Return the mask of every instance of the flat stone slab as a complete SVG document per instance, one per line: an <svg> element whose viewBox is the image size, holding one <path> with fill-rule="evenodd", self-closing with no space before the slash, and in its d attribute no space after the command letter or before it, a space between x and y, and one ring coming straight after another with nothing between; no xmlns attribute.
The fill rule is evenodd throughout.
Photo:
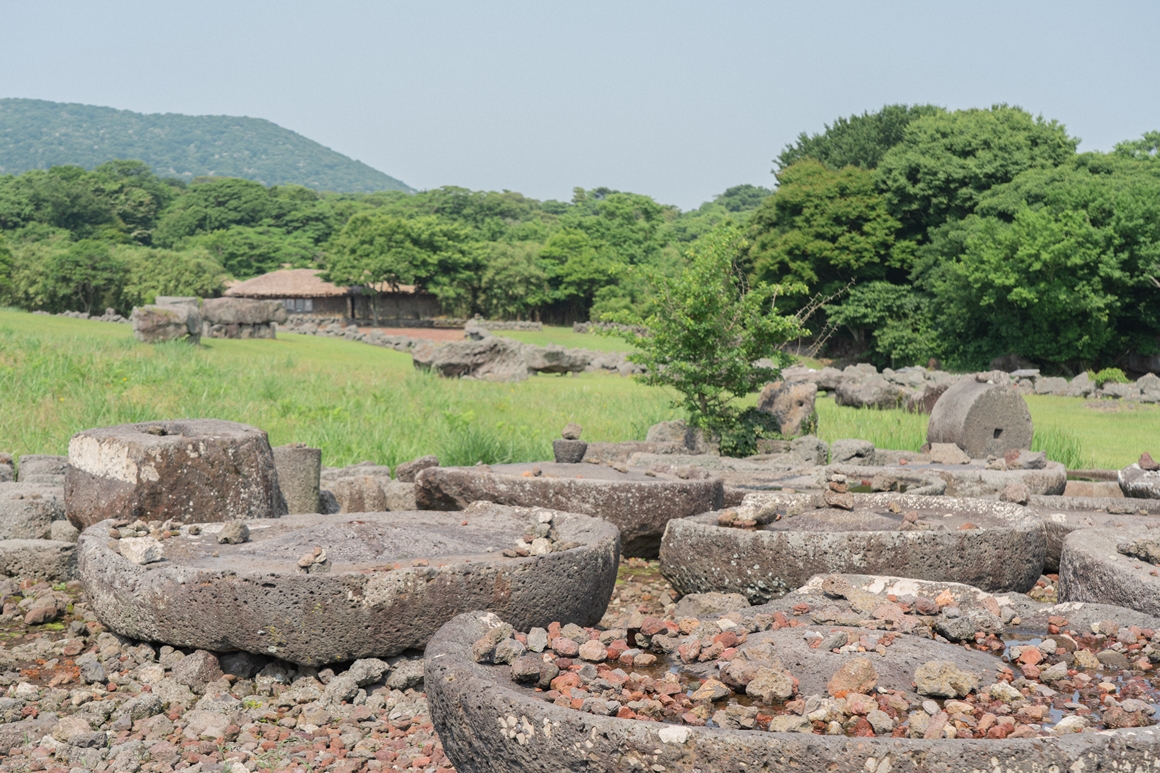
<svg viewBox="0 0 1160 773"><path fill-rule="evenodd" d="M1060 600L1074 602L1092 602L1123 606L1152 615L1160 615L1160 567L1140 558L1121 553L1118 548L1122 545L1139 541L1156 542L1160 539L1160 528L1091 528L1073 532L1064 539L1059 565L1059 582L1057 586Z"/></svg>
<svg viewBox="0 0 1160 773"><path fill-rule="evenodd" d="M65 479L66 515L79 530L108 518L121 518L189 522L215 522L245 518L268 518L286 514L286 504L279 489L274 459L265 431L241 424L209 418L139 423L92 429L75 434L69 442L69 464Z"/></svg>
<svg viewBox="0 0 1160 773"><path fill-rule="evenodd" d="M1043 469L987 470L985 460L976 459L965 465L956 465L915 462L899 467L858 466L843 464L830 466L833 470L852 476L859 475L865 478L872 474L897 473L927 478L934 477L945 481L944 494L949 497L996 498L1006 486L1013 483L1025 485L1030 495L1061 495L1065 489L1067 482L1067 474L1064 465L1050 460Z"/></svg>
<svg viewBox="0 0 1160 773"><path fill-rule="evenodd" d="M28 483L0 483L0 540L19 539L43 539L49 537L53 521L64 520L64 500L62 487Z"/></svg>
<svg viewBox="0 0 1160 773"><path fill-rule="evenodd" d="M803 584L815 574L829 573L895 574L920 579L961 582L989 590L1025 591L1033 587L1042 572L1047 542L1039 518L1031 510L1011 503L902 494L853 494L854 511L825 507L817 495L756 494L746 497L746 504L776 508L786 516L763 526L749 529L719 526L716 513L671 522L665 532L660 553L662 573L679 593L734 592L743 594L753 603L763 603ZM917 513L916 528L902 530L907 512Z"/></svg>
<svg viewBox="0 0 1160 773"><path fill-rule="evenodd" d="M626 556L656 557L665 526L669 521L717 509L723 504L723 487L719 478L683 479L675 474L655 472L638 468L620 468L591 464L534 463L458 468L428 468L416 477L416 503L420 509L441 510L458 510L477 500L517 506L538 506L597 516L615 525L620 531L622 550Z"/></svg>
<svg viewBox="0 0 1160 773"><path fill-rule="evenodd" d="M1085 529L1128 529L1142 527L1160 527L1160 500L1154 500L1152 506L1143 506L1149 501L1118 498L1055 497L1033 497L1028 506L1040 513L1047 539L1044 573L1057 573L1064 541L1073 531Z"/></svg>
<svg viewBox="0 0 1160 773"><path fill-rule="evenodd" d="M1154 727L1046 737L994 740L955 739L863 738L793 733L741 731L604 717L552 704L510 681L506 668L474 663L471 645L503 621L495 615L474 611L454 618L431 639L425 657L425 685L431 716L447 756L461 773L502 773L522 771L650 771L720 773L737 771L742 760L748 770L794 770L839 773L915 773L931 771L993 771L1000 764L1005 773L1057 770L1135 769L1152 766L1160 751L1160 732Z"/></svg>
<svg viewBox="0 0 1160 773"><path fill-rule="evenodd" d="M181 535L163 540L164 560L139 566L123 557L109 538L110 520L83 532L78 548L80 575L92 608L107 628L131 638L214 651L244 650L309 665L392 655L424 645L441 624L467 609L488 608L530 627L562 619L589 626L601 619L612 593L619 559L618 536L611 524L583 515L479 503L460 513L419 512L350 514L342 516L300 515L248 521L250 541L240 544L218 544L215 525L205 525L195 538L185 526ZM501 554L534 529L543 514L551 514L561 546L578 546L538 556L507 558ZM298 561L320 547L328 560L304 571Z"/></svg>
<svg viewBox="0 0 1160 773"><path fill-rule="evenodd" d="M0 575L48 580L54 582L68 581L76 578L77 563L76 556L76 543L43 539L10 539L0 541Z"/></svg>

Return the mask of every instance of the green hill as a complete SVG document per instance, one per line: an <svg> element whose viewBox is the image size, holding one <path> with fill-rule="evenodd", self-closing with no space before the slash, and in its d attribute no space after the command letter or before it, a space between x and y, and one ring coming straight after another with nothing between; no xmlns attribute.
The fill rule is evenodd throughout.
<svg viewBox="0 0 1160 773"><path fill-rule="evenodd" d="M44 169L58 165L76 165L89 169L113 159L138 159L150 165L158 175L190 180L202 176L242 177L268 185L299 184L315 189L342 192L413 191L407 184L269 121L250 117L144 114L104 107L26 99L0 99L0 174L18 174L31 169Z"/></svg>

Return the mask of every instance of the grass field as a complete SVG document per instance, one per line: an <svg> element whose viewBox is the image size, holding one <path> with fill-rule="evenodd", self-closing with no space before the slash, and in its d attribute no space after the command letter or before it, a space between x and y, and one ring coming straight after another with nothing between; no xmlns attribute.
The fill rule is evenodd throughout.
<svg viewBox="0 0 1160 773"><path fill-rule="evenodd" d="M581 423L585 439L603 441L642 439L650 424L679 416L666 393L617 376L586 374L572 377L540 376L515 384L445 380L414 371L408 354L338 339L282 334L274 341L208 340L196 349L180 343L152 346L136 343L128 326L0 310L0 452L64 454L71 434L90 427L180 417L214 417L247 423L267 430L274 445L300 441L322 448L328 466L369 460L392 465L429 453L438 454L445 465L550 459L550 444L567 421ZM1037 428L1035 445L1072 467L1123 467L1145 450L1159 451L1160 407L1048 397L1027 398ZM863 411L835 406L831 399L818 402L821 438L861 437L885 448L917 449L925 440L926 417L898 411ZM612 339L563 331L591 343ZM553 336L554 330L518 336Z"/></svg>
<svg viewBox="0 0 1160 773"><path fill-rule="evenodd" d="M558 345L570 348L583 348L596 351L632 351L632 347L626 342L618 337L601 335L590 333L584 334L574 332L571 327L555 327L545 326L542 331L493 331L494 335L512 338L522 342L541 346Z"/></svg>

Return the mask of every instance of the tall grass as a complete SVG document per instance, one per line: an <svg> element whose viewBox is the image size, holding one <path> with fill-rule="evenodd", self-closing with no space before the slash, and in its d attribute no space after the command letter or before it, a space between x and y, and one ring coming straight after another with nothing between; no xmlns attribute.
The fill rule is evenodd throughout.
<svg viewBox="0 0 1160 773"><path fill-rule="evenodd" d="M901 410L884 410L862 409L839 406L830 398L819 398L816 403L819 416L819 437L827 442L840 439L855 438L871 441L876 447L889 449L917 451L925 444L928 416L911 413Z"/></svg>
<svg viewBox="0 0 1160 773"><path fill-rule="evenodd" d="M615 441L641 438L649 424L676 417L665 395L620 377L588 374L573 377L541 376L516 384L447 380L413 370L409 355L347 341L288 335L273 341L209 341L197 348L179 342L150 346L136 343L125 328L73 320L0 313L0 450L24 453L65 453L70 435L88 427L180 417L212 417L243 422L267 430L273 444L302 442L322 448L328 466L369 460L392 465L426 454L436 453L446 465L551 459L551 442L569 420L583 425L585 439Z"/></svg>
<svg viewBox="0 0 1160 773"><path fill-rule="evenodd" d="M1079 439L1074 433L1057 427L1046 427L1035 430L1032 445L1032 451L1045 451L1048 459L1063 463L1068 470L1091 468L1096 466L1093 462L1090 454L1085 454Z"/></svg>

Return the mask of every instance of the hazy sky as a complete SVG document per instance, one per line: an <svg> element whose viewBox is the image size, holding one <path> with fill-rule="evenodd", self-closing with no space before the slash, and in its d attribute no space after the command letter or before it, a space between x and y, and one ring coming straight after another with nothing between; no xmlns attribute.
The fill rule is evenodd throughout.
<svg viewBox="0 0 1160 773"><path fill-rule="evenodd" d="M477 189L512 189L539 198L569 199L574 186L630 189L688 209L739 182L771 185L771 159L802 131L816 132L834 118L892 103L930 102L954 108L1010 103L1064 122L1086 149L1102 149L1160 127L1160 2L722 2L313 2L0 2L0 95L86 103L145 112L245 115L269 119L422 189L451 184Z"/></svg>

